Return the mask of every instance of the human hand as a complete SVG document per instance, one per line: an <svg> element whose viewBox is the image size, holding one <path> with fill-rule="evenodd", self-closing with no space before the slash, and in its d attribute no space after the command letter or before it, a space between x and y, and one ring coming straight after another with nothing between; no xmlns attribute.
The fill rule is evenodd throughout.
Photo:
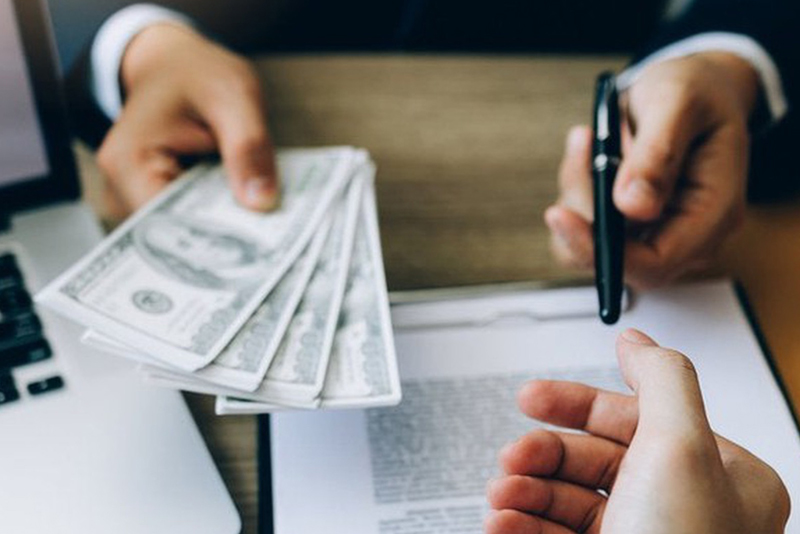
<svg viewBox="0 0 800 534"><path fill-rule="evenodd" d="M586 432L581 434L537 430L503 449L500 460L506 475L490 484L488 491L489 502L495 510L486 520L486 534L563 534L586 533L617 534L782 534L789 514L789 496L779 477L771 468L745 450L710 431L697 378L691 362L680 353L659 347L653 340L638 331L628 330L618 338L617 350L622 373L635 396L602 391L588 386L565 382L538 381L527 384L520 392L519 404L523 412L534 419Z"/></svg>
<svg viewBox="0 0 800 534"><path fill-rule="evenodd" d="M727 53L703 53L684 58L665 61L648 66L631 88L622 95L623 125L623 158L613 192L614 202L630 223L625 252L625 281L636 288L659 286L710 263L724 240L741 221L744 212L749 149L748 122L757 97L758 80L754 69L744 60ZM590 268L593 264L593 241L591 225L593 219L592 184L590 166L592 134L590 128L583 126L570 130L559 174L560 197L545 213L545 220L551 231L553 252L561 263L578 268Z"/></svg>
<svg viewBox="0 0 800 534"><path fill-rule="evenodd" d="M98 153L98 163L106 175L111 201L119 205L116 211L126 214L147 202L182 171L180 157L220 152L235 197L242 205L255 210L266 211L276 206L278 201L278 184L272 147L266 124L262 90L254 71L248 62L206 39L189 28L166 23L150 26L133 39L124 56L121 69L121 80L127 96L122 113L103 141Z"/></svg>

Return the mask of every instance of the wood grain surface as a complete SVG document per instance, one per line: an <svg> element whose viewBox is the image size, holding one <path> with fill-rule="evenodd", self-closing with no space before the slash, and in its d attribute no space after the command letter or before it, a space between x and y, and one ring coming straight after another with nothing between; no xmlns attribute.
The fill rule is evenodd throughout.
<svg viewBox="0 0 800 534"><path fill-rule="evenodd" d="M256 61L267 92L271 130L277 146L356 145L369 149L378 165L377 191L388 284L392 290L523 280L561 280L587 276L560 268L551 258L542 213L557 195L556 175L568 126L589 121L594 77L603 69L624 67L624 58L582 57L391 56L387 55L270 57ZM800 204L751 210L744 228L727 246L716 270L742 278L795 403L800 399ZM215 417L210 399L186 395L196 419L243 516L246 533L255 532L257 499L255 417ZM79 150L88 200L103 214L102 182L87 150Z"/></svg>

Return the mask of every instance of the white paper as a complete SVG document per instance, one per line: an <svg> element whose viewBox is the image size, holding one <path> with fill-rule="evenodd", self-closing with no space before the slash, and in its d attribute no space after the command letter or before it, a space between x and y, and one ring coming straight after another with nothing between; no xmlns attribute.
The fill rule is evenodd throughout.
<svg viewBox="0 0 800 534"><path fill-rule="evenodd" d="M519 383L535 377L578 379L606 387L621 388L613 345L617 334L627 327L638 327L665 345L689 354L698 369L712 426L719 433L746 447L775 468L786 484L795 503L800 501L800 440L789 410L729 283L715 282L669 288L641 296L616 327L607 327L594 318L539 321L513 311L581 297L580 292L594 292L593 288L530 292L502 297L509 312L496 322L474 326L419 328L418 312L446 324L441 313L453 307L447 304L406 304L393 308L395 335L405 399L399 407L345 412L275 414L272 419L273 487L276 534L294 534L301 532L401 534L482 533L486 480L495 474L498 447L536 426L519 415L514 398ZM495 297L459 299L459 310L486 316L482 311L496 306ZM792 515L786 533L800 533L800 523ZM462 439L450 439L444 429Z"/></svg>

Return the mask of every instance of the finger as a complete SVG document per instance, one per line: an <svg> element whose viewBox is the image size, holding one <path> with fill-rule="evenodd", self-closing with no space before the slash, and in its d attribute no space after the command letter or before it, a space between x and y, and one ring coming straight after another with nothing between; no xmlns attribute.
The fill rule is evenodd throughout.
<svg viewBox="0 0 800 534"><path fill-rule="evenodd" d="M208 154L215 152L217 148L215 138L212 132L206 126L188 118L176 119L174 123L170 125L169 129L162 134L154 144L170 152L183 155Z"/></svg>
<svg viewBox="0 0 800 534"><path fill-rule="evenodd" d="M587 221L593 221L593 203L592 180L590 166L592 135L590 127L585 126L576 126L571 129L567 135L564 156L562 160L559 172L559 183L560 193L558 204L566 207L578 214Z"/></svg>
<svg viewBox="0 0 800 534"><path fill-rule="evenodd" d="M102 193L102 199L101 203L102 209L101 218L105 221L113 223L117 223L125 219L130 213L130 209L119 192L114 187L110 180L106 179L103 184Z"/></svg>
<svg viewBox="0 0 800 534"><path fill-rule="evenodd" d="M511 509L535 515L564 526L573 531L584 533L598 532L606 500L600 493L580 486L552 480L546 480L529 476L511 475L490 482L487 493L490 506L497 510Z"/></svg>
<svg viewBox="0 0 800 534"><path fill-rule="evenodd" d="M557 260L562 264L576 268L587 269L593 265L594 257L594 249L591 224L575 212L566 207L555 205L547 209L544 216L545 221L551 232L551 248Z"/></svg>
<svg viewBox="0 0 800 534"><path fill-rule="evenodd" d="M106 177L114 195L121 200L127 210L137 209L154 197L173 179L182 171L176 157L159 149L140 147L127 139L135 139L135 137L129 137L126 131L116 131L112 130L98 151L97 160Z"/></svg>
<svg viewBox="0 0 800 534"><path fill-rule="evenodd" d="M626 217L636 221L652 221L659 218L672 194L681 171L690 144L697 134L691 101L686 96L685 91L666 90L660 91L634 87L630 99L630 111L635 115L636 129L629 151L625 153L615 184L613 194L615 204ZM648 90L649 94L634 93L637 89L641 91Z"/></svg>
<svg viewBox="0 0 800 534"><path fill-rule="evenodd" d="M485 530L486 534L577 534L573 530L539 517L534 516L515 510L502 510L498 511L490 512L485 521Z"/></svg>
<svg viewBox="0 0 800 534"><path fill-rule="evenodd" d="M176 158L163 153L156 153L141 163L131 172L115 180L114 185L115 189L120 191L120 195L126 205L132 210L136 210L142 207L156 196L173 180L183 171Z"/></svg>
<svg viewBox="0 0 800 534"><path fill-rule="evenodd" d="M535 430L505 447L500 454L501 465L506 474L535 476L549 478L580 485L592 489L610 490L616 477L621 462L627 449L619 444L609 440L592 436L553 432L545 430Z"/></svg>
<svg viewBox="0 0 800 534"><path fill-rule="evenodd" d="M624 379L637 395L639 410L638 432L656 435L661 439L679 439L684 443L699 443L715 447L715 441L707 419L696 372L690 360L679 352L659 347L651 338L636 330L628 329L619 336L617 343L617 352Z"/></svg>
<svg viewBox="0 0 800 534"><path fill-rule="evenodd" d="M523 413L537 420L556 425L580 430L627 445L635 432L638 415L637 403L634 397L602 390L585 385L569 382L540 380L527 383L521 390L518 397L518 403Z"/></svg>
<svg viewBox="0 0 800 534"><path fill-rule="evenodd" d="M266 114L262 100L262 94L258 81L248 72L240 73L238 90L217 92L214 99L202 99L199 104L203 116L214 133L235 196L242 205L254 210L267 211L276 207L279 200L279 188L274 156L274 151L266 122Z"/></svg>
<svg viewBox="0 0 800 534"><path fill-rule="evenodd" d="M727 235L741 222L744 208L744 174L747 167L747 137L735 128L718 131L692 156L692 162L687 171L691 186L682 191L670 216L649 240L630 243L626 250L626 267L629 280L639 287L650 287L662 285L683 274L695 263L710 258L721 245Z"/></svg>

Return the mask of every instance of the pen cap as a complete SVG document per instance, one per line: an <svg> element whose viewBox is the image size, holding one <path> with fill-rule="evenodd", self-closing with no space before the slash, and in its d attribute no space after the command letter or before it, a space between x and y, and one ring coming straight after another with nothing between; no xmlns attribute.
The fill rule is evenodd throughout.
<svg viewBox="0 0 800 534"><path fill-rule="evenodd" d="M620 115L616 79L612 72L604 72L598 78L596 84L594 119L594 142L593 153L619 157L621 153Z"/></svg>

